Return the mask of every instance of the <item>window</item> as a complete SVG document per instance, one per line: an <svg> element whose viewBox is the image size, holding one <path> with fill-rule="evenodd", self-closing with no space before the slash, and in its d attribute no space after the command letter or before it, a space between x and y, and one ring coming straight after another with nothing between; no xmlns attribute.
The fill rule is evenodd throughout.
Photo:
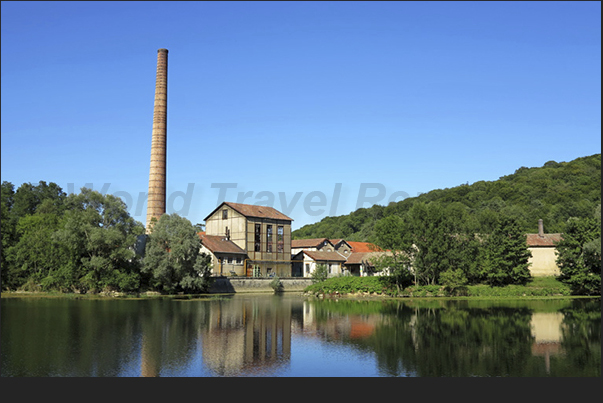
<svg viewBox="0 0 603 403"><path fill-rule="evenodd" d="M284 252L284 227L282 226L278 226L277 229L277 252L281 253Z"/></svg>
<svg viewBox="0 0 603 403"><path fill-rule="evenodd" d="M237 256L236 259L236 264L240 265L241 263L242 265L242 258L239 256Z"/></svg>
<svg viewBox="0 0 603 403"><path fill-rule="evenodd" d="M306 269L306 273L309 274L310 272L310 264L308 263L305 264Z"/></svg>
<svg viewBox="0 0 603 403"><path fill-rule="evenodd" d="M268 252L272 252L272 225L267 225L267 234L266 251Z"/></svg>
<svg viewBox="0 0 603 403"><path fill-rule="evenodd" d="M222 212L222 219L227 219L228 217L228 209L223 209Z"/></svg>
<svg viewBox="0 0 603 403"><path fill-rule="evenodd" d="M255 224L255 252L260 252L261 248L261 224Z"/></svg>

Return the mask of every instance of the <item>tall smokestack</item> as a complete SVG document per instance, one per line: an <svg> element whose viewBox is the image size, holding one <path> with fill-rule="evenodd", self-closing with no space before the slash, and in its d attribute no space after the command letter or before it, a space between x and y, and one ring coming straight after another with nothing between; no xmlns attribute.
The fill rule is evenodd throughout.
<svg viewBox="0 0 603 403"><path fill-rule="evenodd" d="M540 237L544 237L543 222L542 218L541 220L540 218L538 221L538 234Z"/></svg>
<svg viewBox="0 0 603 403"><path fill-rule="evenodd" d="M156 84L154 106L150 167L149 184L147 207L146 230L148 234L152 228L151 222L153 218L158 220L166 211L166 174L167 122L167 61L168 49L158 49L157 61Z"/></svg>

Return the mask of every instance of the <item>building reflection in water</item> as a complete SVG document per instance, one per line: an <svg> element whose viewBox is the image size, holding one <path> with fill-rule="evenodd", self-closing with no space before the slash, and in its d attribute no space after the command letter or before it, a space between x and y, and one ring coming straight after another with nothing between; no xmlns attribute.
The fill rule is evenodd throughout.
<svg viewBox="0 0 603 403"><path fill-rule="evenodd" d="M360 313L352 301L341 302L304 300L289 298L248 296L203 302L198 311L192 309L183 320L181 315L172 315L167 324L164 316L155 317L143 326L141 353L141 376L158 376L164 367L176 367L200 354L204 369L214 376L270 376L286 372L291 363L292 335L295 341L299 338L350 343L357 348L374 350L378 357L395 357L414 371L430 369L433 364L423 350L432 342L434 325L444 332L448 342L460 348L438 350L441 355L449 354L450 362L466 359L468 367L474 359L482 362L484 375L496 368L501 357L496 354L484 355L484 351L504 344L511 334L514 338L509 345L520 359L527 360L526 356L543 357L546 374L551 374L551 357L565 353L563 343L564 316L563 312L536 312L525 309L521 315L514 315L515 310L445 309L406 307L403 303L393 311L373 309ZM517 371L515 359L507 357L507 364ZM472 344L467 340L476 340L480 350L472 350ZM497 329L504 323L507 332L501 335ZM448 373L457 374L454 368L450 368ZM401 371L391 370L395 375ZM486 332L477 332L478 327Z"/></svg>
<svg viewBox="0 0 603 403"><path fill-rule="evenodd" d="M326 313L324 311L320 317L317 316L317 308L318 304L308 301L304 301L303 305L302 328L301 330L306 337L317 337L322 339L337 340L352 340L368 338L373 334L377 325L384 323L383 315L374 313L370 315L343 313Z"/></svg>
<svg viewBox="0 0 603 403"><path fill-rule="evenodd" d="M531 328L534 339L532 346L532 355L544 357L546 373L550 373L550 356L562 353L561 345L562 335L561 327L564 316L561 312L533 312L531 320Z"/></svg>
<svg viewBox="0 0 603 403"><path fill-rule="evenodd" d="M253 375L268 375L289 362L291 353L292 306L290 301L277 299L236 299L221 301L211 306L209 325L201 337L203 364L217 375L224 376Z"/></svg>

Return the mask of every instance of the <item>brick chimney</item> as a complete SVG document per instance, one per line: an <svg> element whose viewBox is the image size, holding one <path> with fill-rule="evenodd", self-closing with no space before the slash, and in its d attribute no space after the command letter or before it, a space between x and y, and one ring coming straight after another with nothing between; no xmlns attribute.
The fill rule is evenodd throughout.
<svg viewBox="0 0 603 403"><path fill-rule="evenodd" d="M543 221L544 220L540 219L538 221L538 235L542 238L544 238Z"/></svg>
<svg viewBox="0 0 603 403"><path fill-rule="evenodd" d="M154 218L159 219L166 211L166 177L167 125L167 61L168 49L158 49L157 62L156 83L153 122L148 196L147 206L146 229L147 234L151 231L151 220Z"/></svg>

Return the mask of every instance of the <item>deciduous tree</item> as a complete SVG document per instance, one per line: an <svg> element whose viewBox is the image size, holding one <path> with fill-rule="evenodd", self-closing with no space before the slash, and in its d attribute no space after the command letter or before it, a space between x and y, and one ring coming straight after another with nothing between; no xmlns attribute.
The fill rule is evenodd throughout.
<svg viewBox="0 0 603 403"><path fill-rule="evenodd" d="M482 251L481 261L483 278L491 285L502 286L510 284L525 284L531 277L528 260L532 256L527 247L525 235L521 230L517 220L509 217L501 216L495 226L494 230L486 239Z"/></svg>
<svg viewBox="0 0 603 403"><path fill-rule="evenodd" d="M594 218L573 218L568 221L562 240L558 244L556 248L558 256L557 263L561 271L560 279L569 285L575 294L581 294L600 295L601 291L601 230L600 205Z"/></svg>
<svg viewBox="0 0 603 403"><path fill-rule="evenodd" d="M164 214L157 221L148 237L142 269L143 273L147 274L149 285L156 290L168 293L185 292L204 292L210 285L211 260L208 255L200 253L201 242L196 230L189 220L176 214Z"/></svg>

